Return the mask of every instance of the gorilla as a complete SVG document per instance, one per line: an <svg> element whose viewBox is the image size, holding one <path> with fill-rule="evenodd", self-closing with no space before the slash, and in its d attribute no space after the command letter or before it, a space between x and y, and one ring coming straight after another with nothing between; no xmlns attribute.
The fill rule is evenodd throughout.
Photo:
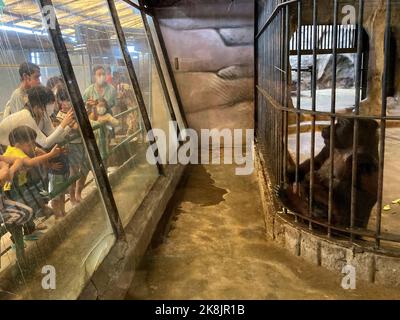
<svg viewBox="0 0 400 320"><path fill-rule="evenodd" d="M365 119L359 119L357 155L357 177L355 185L356 198L354 227L366 228L370 217L371 211L377 201L378 179L378 139L377 132L378 124L375 120ZM352 169L353 153L353 139L354 119L348 118L339 118L334 125L334 147L333 158L334 168L333 179L332 224L336 226L350 227ZM324 146L320 153L314 158L314 180L312 218L321 221L327 221L328 213L330 158L329 146L330 142L330 126L323 128L321 134L324 140ZM278 186L274 190L284 206L290 210L305 216L310 216L309 203L310 158L299 166L299 180L296 193L292 187L295 180L295 171L293 167L288 169L287 180L292 185Z"/></svg>

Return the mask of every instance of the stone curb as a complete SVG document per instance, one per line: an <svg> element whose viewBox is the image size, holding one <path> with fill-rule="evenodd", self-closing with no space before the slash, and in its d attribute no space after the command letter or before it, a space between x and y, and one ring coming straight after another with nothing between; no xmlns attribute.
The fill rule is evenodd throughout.
<svg viewBox="0 0 400 320"><path fill-rule="evenodd" d="M265 217L266 229L266 237L277 242L281 246L293 254L307 261L332 271L340 274L344 265L352 265L356 270L357 279L380 285L387 287L400 288L400 257L391 256L371 251L366 248L362 248L352 245L348 242L334 239L328 239L314 233L306 229L302 226L290 220L289 215L286 217L278 213L278 205L274 197L268 182L269 181L262 156L256 148L255 157L255 165L257 172L258 180Z"/></svg>

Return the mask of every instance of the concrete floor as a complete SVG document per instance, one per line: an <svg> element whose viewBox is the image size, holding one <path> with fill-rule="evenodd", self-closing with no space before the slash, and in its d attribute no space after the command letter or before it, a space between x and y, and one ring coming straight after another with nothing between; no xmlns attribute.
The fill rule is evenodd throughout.
<svg viewBox="0 0 400 320"><path fill-rule="evenodd" d="M342 275L333 273L293 256L266 239L264 221L256 176L235 176L233 165L199 165L189 168L188 181L177 190L175 202L171 209L172 217L161 243L156 243L148 251L141 266L137 272L126 299L363 299L400 298L400 291L384 289L358 281L356 290L348 291L341 288Z"/></svg>
<svg viewBox="0 0 400 320"><path fill-rule="evenodd" d="M354 107L355 101L355 89L354 88L350 89L336 89L336 111L344 111L345 109ZM331 89L320 89L316 91L316 111L327 112L331 112ZM311 90L303 90L301 93L301 108L307 110L312 110L312 105ZM294 107L297 103L297 99L295 95L292 98Z"/></svg>

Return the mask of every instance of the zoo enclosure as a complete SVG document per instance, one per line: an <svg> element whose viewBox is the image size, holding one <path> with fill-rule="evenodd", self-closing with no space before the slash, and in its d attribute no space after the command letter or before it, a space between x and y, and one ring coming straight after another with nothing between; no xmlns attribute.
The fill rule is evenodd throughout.
<svg viewBox="0 0 400 320"><path fill-rule="evenodd" d="M383 175L385 164L390 159L385 159L385 137L387 121L400 120L399 116L387 115L387 105L391 44L391 14L396 4L390 0L385 3L386 9L384 43L384 70L382 78L381 107L380 116L360 114L360 102L367 92L368 38L363 27L364 17L365 1L361 0L353 2L357 12L355 25L347 26L341 25L339 19L339 0L329 0L333 7L330 13L333 24L320 23L319 7L323 2L315 0L309 1L296 0L288 1L271 0L269 1L257 1L256 6L255 56L256 74L256 133L261 155L265 160L267 172L272 184L283 186L287 181L286 175L290 158L289 149L289 128L295 128L295 148L294 155L296 184L299 180L299 170L301 147L301 122L306 118L310 123L310 157L309 216L302 215L297 212L288 212L285 208L280 214L293 219L293 223L303 226L300 220L307 221L309 229L313 230L316 225L326 228L326 236L331 238L333 231L345 232L352 244L378 251L400 253L397 245L400 241L400 234L382 232L383 184ZM328 221L321 221L313 219L311 214L314 195L314 158L316 154L316 135L318 120L329 119L331 127L330 142L330 152L332 156L334 147L333 134L333 126L339 117L354 119L354 134L351 188L351 212L349 229L332 224L333 180L334 161L330 158ZM356 173L359 119L376 119L379 123L379 175L376 209L376 223L372 230L355 228L356 183L357 179ZM336 76L338 55L344 52L356 52L355 92L354 111L349 113L337 112L337 103ZM330 112L317 110L317 55L328 53L333 55ZM296 105L291 105L291 66L289 60L290 55L297 55L297 64L294 69L303 70L301 63L304 54L312 54L311 91L311 110L302 108L301 84L302 79L301 72L297 72ZM311 25L303 24L307 9L310 14ZM356 236L372 239L373 243L357 241ZM388 251L386 246L382 245L383 241L391 247L396 246ZM321 43L320 36L323 32L326 36Z"/></svg>
<svg viewBox="0 0 400 320"><path fill-rule="evenodd" d="M177 133L186 126L184 117L180 114L181 106L172 74L165 60L165 48L158 24L152 13L139 2L117 0L105 1L65 1L61 0L47 1L6 1L1 18L0 48L1 54L0 61L4 78L9 80L2 90L2 97L9 96L18 83L17 75L19 63L28 61L38 64L41 68L43 77L47 79L51 76L61 74L66 84L79 126L79 134L85 146L84 156L88 158L98 189L92 193L97 193L106 217L102 221L103 226L108 226L115 240L124 238L124 228L129 221L137 202L141 201L145 194L133 198L134 191L138 189L143 193L154 183L164 168L159 164L152 166L148 164L144 173L140 173L142 178L132 186L132 195L124 201L116 199L118 193L107 171L107 158L123 148L124 153L117 155L125 174L143 170L143 166L133 165L139 155L143 158L146 144L132 151L132 142L143 130L144 134L156 126L166 127L168 119L178 121ZM134 102L129 103L128 109L113 115L117 120L138 111L138 130L126 135L109 150L95 138L95 133L103 130L104 125L92 126L85 111L82 95L83 90L91 83L90 78L91 67L96 64L116 66L126 74L126 81L133 90ZM0 227L0 242L9 231L15 232L17 264L22 267L25 262L25 251L22 236L22 230L11 230L1 222ZM47 30L43 23L47 6L55 9L55 25ZM160 93L157 101L153 101L151 89L146 81L157 82ZM10 246L2 245L0 254L0 258L10 250ZM78 178L73 177L65 183L65 187ZM166 115L162 120L154 121L161 114ZM100 238L102 229L94 231ZM123 202L131 204L128 208ZM132 166L127 169L128 161Z"/></svg>

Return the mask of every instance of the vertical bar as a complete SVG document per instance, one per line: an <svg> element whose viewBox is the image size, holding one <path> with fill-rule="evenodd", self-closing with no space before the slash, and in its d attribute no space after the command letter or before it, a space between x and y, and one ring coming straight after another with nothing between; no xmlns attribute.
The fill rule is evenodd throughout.
<svg viewBox="0 0 400 320"><path fill-rule="evenodd" d="M258 72L259 66L258 67L259 58L258 60L259 48L258 43L261 42L260 39L256 39L256 35L258 28L259 17L258 16L258 4L257 0L254 4L254 12L255 22L254 33L253 38L255 39L254 42L254 49L253 53L254 57L254 82L255 80L254 89L254 138L257 139L258 137L259 124L258 123L259 119L258 114L259 102L258 100L259 96L257 88L258 85L260 85L258 77L259 71Z"/></svg>
<svg viewBox="0 0 400 320"><path fill-rule="evenodd" d="M284 102L284 75L282 71L284 69L283 64L284 66L284 42L285 38L284 33L284 29L285 13L282 9L280 13L279 26L279 34L284 35L280 37L279 54L279 101L282 106ZM284 129L283 118L283 111L277 111L278 119L279 134L278 147L278 161L279 159L278 165L279 183L281 184L283 180L283 174L282 176L283 168L283 149L282 151L283 143L283 133Z"/></svg>
<svg viewBox="0 0 400 320"><path fill-rule="evenodd" d="M276 73L275 65L276 61L276 57L278 53L278 49L277 46L273 46L272 65L273 82L274 90L274 97L277 101L278 97L277 93L278 85L278 81ZM274 149L273 154L277 155L277 142L278 138L277 125L276 108L272 108L274 128L274 139L273 143ZM274 160L275 176L276 183L279 183L278 176L278 164L277 157L275 155ZM276 24L276 20L275 18L273 25L273 36L277 36Z"/></svg>
<svg viewBox="0 0 400 320"><path fill-rule="evenodd" d="M312 111L316 111L316 94L317 72L317 0L313 0L313 13L312 11L313 17L313 62L312 85ZM310 163L310 175L309 198L309 214L312 218L313 203L314 183L314 168L315 146L315 125L316 117L314 113L312 116L311 148ZM312 229L312 224L310 221L309 228Z"/></svg>
<svg viewBox="0 0 400 320"><path fill-rule="evenodd" d="M335 115L336 109L336 98L337 64L337 40L338 32L337 34L338 12L338 0L334 0L334 11L333 24L332 47L333 62L332 67L332 81L331 104L331 113ZM330 124L330 148L329 155L330 153L329 174L329 183L328 206L328 238L331 234L332 213L333 207L332 208L333 201L333 190L334 168L334 155L335 133L334 127L335 123L335 116L332 114Z"/></svg>
<svg viewBox="0 0 400 320"><path fill-rule="evenodd" d="M289 30L290 32L289 16L290 12L289 11L289 4L286 8L285 31L285 49L284 54L285 72L284 77L285 75L284 94L284 107L288 109L288 101L290 96L291 88L291 83L289 83L289 79L292 79L289 77L290 67L290 61L289 57L290 49L289 47L290 43L290 37ZM283 153L284 151L283 158L283 182L286 183L287 181L287 175L288 153L288 111L284 111L284 148Z"/></svg>
<svg viewBox="0 0 400 320"><path fill-rule="evenodd" d="M387 85L389 70L389 56L391 49L391 0L387 0L386 13L386 25L384 41L384 66L382 84L382 90L381 94L382 98L381 119L380 130L379 164L378 183L377 208L376 227L375 234L376 246L378 249L380 245L381 223L383 192L384 169L385 149L386 118L387 100Z"/></svg>
<svg viewBox="0 0 400 320"><path fill-rule="evenodd" d="M357 117L354 119L353 138L352 170L351 197L350 230L351 228L350 236L350 240L353 241L354 239L354 235L352 231L354 227L355 218L355 214L357 202L356 196L357 188L356 184L357 180L357 155L358 139L359 123ZM357 38L357 59L356 68L355 91L356 89L355 98L355 116L359 115L360 97L360 85L361 71L362 49L362 31L364 8L364 0L359 0L359 10L357 26L358 33Z"/></svg>
<svg viewBox="0 0 400 320"><path fill-rule="evenodd" d="M23 231L23 227L21 226L13 225L15 226L9 226L7 231L11 234L14 240L17 263L22 273L28 267L27 264L25 253L25 248Z"/></svg>
<svg viewBox="0 0 400 320"><path fill-rule="evenodd" d="M270 53L272 50L272 55L270 59L270 61L271 65L270 65L272 77L272 81L273 95L275 99L277 98L276 91L277 91L277 87L276 70L274 67L276 59L277 49L276 51L276 46L272 46L271 42L270 44ZM276 146L277 135L276 120L276 109L270 106L271 113L272 115L273 137L272 144L273 148L273 152L272 154L276 155L277 151ZM278 184L279 182L277 179L277 162L276 157L273 157L274 172L274 176L275 184ZM271 32L270 37L274 37L276 34L276 19L275 19L272 24L270 34Z"/></svg>
<svg viewBox="0 0 400 320"><path fill-rule="evenodd" d="M188 128L188 124L182 102L177 85L173 70L171 65L171 61L169 57L161 30L156 16L154 12L153 17L153 21L155 29L159 42L162 53L165 58L166 61L167 71L169 75L174 93L177 101L182 121L183 122L185 127Z"/></svg>
<svg viewBox="0 0 400 320"><path fill-rule="evenodd" d="M329 25L328 30L328 47L332 42L332 27L333 26ZM328 48L329 50L329 47Z"/></svg>
<svg viewBox="0 0 400 320"><path fill-rule="evenodd" d="M362 100L366 98L367 97L368 81L368 73L369 53L369 47L368 40L366 37L364 30L363 31L363 45L362 52L363 50L362 61L362 83L361 85L362 89L361 98Z"/></svg>
<svg viewBox="0 0 400 320"><path fill-rule="evenodd" d="M302 65L301 67L302 54L301 52L302 48L301 44L302 42L302 30L304 29L301 18L302 14L302 3L300 0L297 4L297 12L298 34L297 61L297 92L296 107L298 111L301 109L301 71ZM300 113L296 111L296 149L295 180L296 186L298 187L299 179L300 152ZM296 214L295 219L297 223L298 218ZM297 187L297 193L300 189Z"/></svg>
<svg viewBox="0 0 400 320"><path fill-rule="evenodd" d="M117 35L118 39L123 55L124 61L127 67L129 76L133 86L136 96L144 124L146 130L150 140L155 141L151 146L155 155L157 151L156 141L152 132L152 128L146 108L144 100L136 74L132 60L128 51L127 44L123 31L114 2L113 0L107 0L108 7L110 11ZM161 164L157 160L157 167L160 175L164 175L163 169Z"/></svg>
<svg viewBox="0 0 400 320"><path fill-rule="evenodd" d="M118 240L125 239L123 227L121 222L108 178L106 170L102 162L100 154L88 116L84 107L84 102L82 98L65 43L64 42L57 17L54 16L55 28L47 28L50 37L53 44L58 62L65 82L72 101L76 119L78 123L84 145L89 157L93 171L93 175L97 181L104 205L108 214L112 228ZM40 8L43 16L43 7L53 5L51 0L39 0Z"/></svg>
<svg viewBox="0 0 400 320"><path fill-rule="evenodd" d="M153 56L157 71L159 75L162 89L163 90L171 120L177 123L175 112L172 103L167 86L164 75L158 55L154 41L147 18L146 14L141 10L141 14L144 25L145 30ZM179 137L180 129L178 124L176 127L177 133L177 137ZM138 2L142 5L142 0Z"/></svg>

